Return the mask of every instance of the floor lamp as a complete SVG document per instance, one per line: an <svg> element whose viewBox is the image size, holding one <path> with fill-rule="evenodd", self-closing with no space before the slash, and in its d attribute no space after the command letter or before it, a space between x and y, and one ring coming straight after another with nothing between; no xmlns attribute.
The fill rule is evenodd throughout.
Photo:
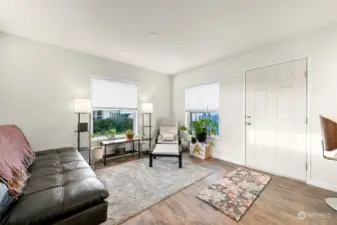
<svg viewBox="0 0 337 225"><path fill-rule="evenodd" d="M89 99L79 98L75 98L74 101L74 111L77 115L78 117L77 128L76 133L77 131L77 147L78 151L88 151L88 162L90 166L91 160L91 142L90 131L91 127L90 123L91 119L91 100ZM88 147L81 147L81 133L88 133ZM81 122L81 114L85 114L89 115L89 124L86 122Z"/></svg>
<svg viewBox="0 0 337 225"><path fill-rule="evenodd" d="M337 121L333 119L320 115L320 119L322 131L322 142L323 154L323 158L330 160L337 161ZM325 199L326 203L332 208L337 211L337 197L330 197Z"/></svg>
<svg viewBox="0 0 337 225"><path fill-rule="evenodd" d="M145 139L145 128L148 128L148 132L149 132L148 136L149 146L149 151L151 151L151 147L152 133L152 123L151 119L152 119L153 108L153 104L151 103L142 103L142 134ZM148 124L145 124L145 115L148 115Z"/></svg>

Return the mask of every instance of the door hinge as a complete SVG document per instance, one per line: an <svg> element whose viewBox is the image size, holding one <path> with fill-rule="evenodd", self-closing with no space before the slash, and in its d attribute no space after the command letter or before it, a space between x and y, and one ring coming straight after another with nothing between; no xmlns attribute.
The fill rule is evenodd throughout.
<svg viewBox="0 0 337 225"><path fill-rule="evenodd" d="M307 78L308 75L308 71L305 71L304 73L304 77Z"/></svg>
<svg viewBox="0 0 337 225"><path fill-rule="evenodd" d="M305 123L308 124L308 117L306 117Z"/></svg>
<svg viewBox="0 0 337 225"><path fill-rule="evenodd" d="M308 169L308 165L307 162L305 166L307 172Z"/></svg>

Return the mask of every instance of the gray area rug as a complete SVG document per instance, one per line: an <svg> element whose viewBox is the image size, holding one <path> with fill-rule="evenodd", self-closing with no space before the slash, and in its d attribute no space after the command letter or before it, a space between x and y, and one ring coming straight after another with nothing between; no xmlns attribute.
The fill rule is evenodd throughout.
<svg viewBox="0 0 337 225"><path fill-rule="evenodd" d="M148 167L148 158L146 158L107 168L101 169L96 171L98 178L104 183L110 194L107 199L108 205L108 219L103 225L113 225L118 224L147 209L188 186L205 177L213 171L192 163L190 156L183 156L183 168L179 169L177 158L167 158L157 157L153 163L153 168Z"/></svg>

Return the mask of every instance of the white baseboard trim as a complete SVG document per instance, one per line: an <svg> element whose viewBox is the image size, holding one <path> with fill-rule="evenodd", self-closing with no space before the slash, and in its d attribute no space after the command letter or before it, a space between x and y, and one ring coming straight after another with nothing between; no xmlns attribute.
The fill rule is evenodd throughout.
<svg viewBox="0 0 337 225"><path fill-rule="evenodd" d="M232 163L240 165L245 166L244 163L240 162L240 161L229 158L225 156L219 155L215 153L212 153L212 157L218 159Z"/></svg>
<svg viewBox="0 0 337 225"><path fill-rule="evenodd" d="M321 188L335 192L337 192L337 185L335 185L327 184L327 183L315 180L307 180L307 182L303 181L301 181L313 186ZM245 164L240 162L240 161L230 158L227 157L222 155L219 155L213 152L212 157L218 159L232 163L240 165L245 166ZM292 179L294 178L290 178L288 179ZM247 166L250 168L252 167ZM264 171L267 172L269 171Z"/></svg>
<svg viewBox="0 0 337 225"><path fill-rule="evenodd" d="M321 188L335 192L337 192L337 185L332 185L321 181L313 180L309 180L308 179L307 184Z"/></svg>

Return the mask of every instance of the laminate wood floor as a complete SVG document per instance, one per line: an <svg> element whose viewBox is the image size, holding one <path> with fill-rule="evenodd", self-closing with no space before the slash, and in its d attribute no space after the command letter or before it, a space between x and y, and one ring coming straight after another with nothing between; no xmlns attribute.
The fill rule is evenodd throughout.
<svg viewBox="0 0 337 225"><path fill-rule="evenodd" d="M195 197L200 191L219 180L227 174L241 166L215 159L211 159L203 161L198 159L192 159L196 164L213 169L214 173L184 189L123 223L123 225L208 225L295 225L299 224L304 225L337 225L337 212L326 205L324 200L326 197L337 196L337 193L332 192L302 183L294 180L272 175L272 179L268 185L239 222L236 222L207 204L201 201ZM307 212L305 220L300 220L297 216L300 211ZM107 166L113 166L119 163L109 161ZM135 160L133 157L128 160Z"/></svg>

